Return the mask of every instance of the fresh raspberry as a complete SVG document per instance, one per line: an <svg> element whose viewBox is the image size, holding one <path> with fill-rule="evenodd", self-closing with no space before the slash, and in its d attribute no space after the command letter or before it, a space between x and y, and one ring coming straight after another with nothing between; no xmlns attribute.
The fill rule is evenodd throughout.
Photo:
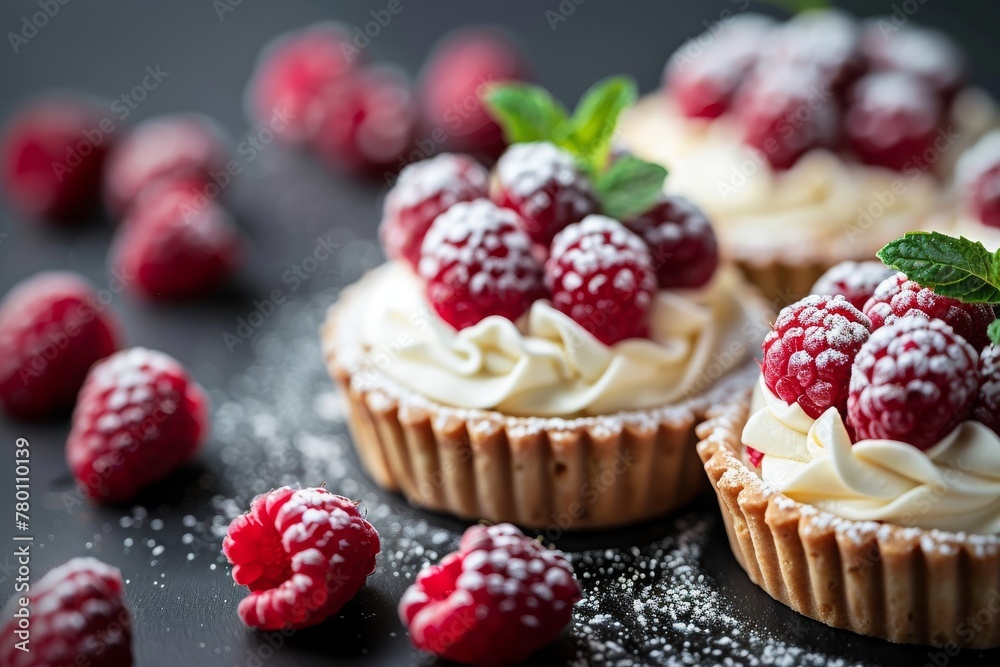
<svg viewBox="0 0 1000 667"><path fill-rule="evenodd" d="M458 31L441 40L429 58L420 79L420 95L425 123L431 128L443 130L448 137L445 143L450 150L470 152L494 159L502 152L505 146L500 129L483 106L481 98L488 86L529 79L530 74L526 59L515 42L504 33L491 29L477 27Z"/></svg>
<svg viewBox="0 0 1000 667"><path fill-rule="evenodd" d="M675 102L683 114L689 117L716 118L728 110L738 87L753 68L761 51L773 29L774 21L768 17L756 14L742 14L733 18L716 36L706 32L684 43L668 61L664 74L664 89Z"/></svg>
<svg viewBox="0 0 1000 667"><path fill-rule="evenodd" d="M956 175L955 180L960 194L972 217L991 227L1000 227L1000 131L993 130L960 156L955 169Z"/></svg>
<svg viewBox="0 0 1000 667"><path fill-rule="evenodd" d="M826 88L841 94L865 68L861 44L861 32L854 18L840 9L807 11L801 12L770 34L758 68L769 68L788 63L794 68L809 70L814 69Z"/></svg>
<svg viewBox="0 0 1000 667"><path fill-rule="evenodd" d="M322 488L293 489L283 486L255 498L248 513L238 517L231 523L223 542L223 552L233 566L232 575L235 583L249 587L250 593L238 606L239 617L248 626L266 630L297 629L315 625L337 612L365 585L367 578L375 569L381 541L374 527L362 517L355 502Z"/></svg>
<svg viewBox="0 0 1000 667"><path fill-rule="evenodd" d="M746 144L761 151L775 169L789 169L800 157L811 149L835 146L838 140L839 122L839 108L820 70L814 67L780 63L764 67L762 63L741 88L734 106L737 118L743 129L743 139Z"/></svg>
<svg viewBox="0 0 1000 667"><path fill-rule="evenodd" d="M73 416L66 452L68 464L82 491L95 500L117 502L129 500L142 488L165 477L175 469L192 459L207 438L209 423L207 398L203 390L188 374L178 361L163 353L142 348L131 348L112 355L92 368L82 389Z"/></svg>
<svg viewBox="0 0 1000 667"><path fill-rule="evenodd" d="M387 255L392 259L406 259L415 269L419 261L422 241L435 218L456 203L487 197L489 172L468 155L442 154L433 158L409 165L402 170L395 185L386 198L380 230L380 236Z"/></svg>
<svg viewBox="0 0 1000 667"><path fill-rule="evenodd" d="M159 179L192 176L203 179L211 196L217 196L219 191L211 192L214 188L224 188L232 177L226 167L231 155L226 135L214 120L199 114L176 114L157 117L140 123L119 145L110 156L105 174L105 194L108 205L112 212L119 216L123 215L142 190ZM213 178L221 183L209 183Z"/></svg>
<svg viewBox="0 0 1000 667"><path fill-rule="evenodd" d="M764 453L751 447L747 446L746 449L748 460L754 468L759 468L762 461L764 457Z"/></svg>
<svg viewBox="0 0 1000 667"><path fill-rule="evenodd" d="M598 210L597 197L589 181L576 165L573 156L548 142L514 144L499 158L490 187L491 199L498 204L516 211L524 220L527 232L536 243L548 246L555 235L569 224L577 222Z"/></svg>
<svg viewBox="0 0 1000 667"><path fill-rule="evenodd" d="M650 251L643 240L616 220L600 215L592 215L567 227L555 237L545 269L546 284L552 294L552 305L569 316L603 343L610 346L624 339L647 336L647 316L656 287L656 273Z"/></svg>
<svg viewBox="0 0 1000 667"><path fill-rule="evenodd" d="M192 190L190 180L156 182L140 196L120 227L113 242L110 254L110 266L136 278L128 288L150 299L163 300L203 296L228 278L238 265L242 256L243 245L237 226L225 209L196 190Z"/></svg>
<svg viewBox="0 0 1000 667"><path fill-rule="evenodd" d="M918 76L928 84L944 99L952 97L965 82L967 75L967 66L960 48L943 32L910 24L898 28L888 19L872 19L863 27L862 48L873 71L902 71Z"/></svg>
<svg viewBox="0 0 1000 667"><path fill-rule="evenodd" d="M972 418L987 426L1000 436L1000 348L994 345L990 345L981 353L979 371L981 384L973 411Z"/></svg>
<svg viewBox="0 0 1000 667"><path fill-rule="evenodd" d="M719 264L719 254L715 234L710 222L700 209L684 197L667 195L661 195L659 202L643 214L624 223L628 228L644 239L650 249L660 288L696 288L704 286L712 278Z"/></svg>
<svg viewBox="0 0 1000 667"><path fill-rule="evenodd" d="M15 594L10 598L0 623L0 665L7 667L128 667L132 665L131 642L132 619L123 601L124 585L120 570L93 558L74 558L51 570L31 586L27 609L30 613L30 651L21 650L16 645L24 639L16 633L23 630L15 613L20 609L19 602L24 596Z"/></svg>
<svg viewBox="0 0 1000 667"><path fill-rule="evenodd" d="M842 296L811 295L783 309L762 345L764 355L762 371L766 385L774 395L789 404L797 403L808 416L817 419L830 407L836 407L842 414L846 414L849 382L852 364L857 353L869 338L869 319Z"/></svg>
<svg viewBox="0 0 1000 667"><path fill-rule="evenodd" d="M115 127L106 111L95 102L81 95L40 98L28 103L7 121L0 151L3 185L9 201L25 216L63 223L76 221L95 212L100 204L102 169L114 138L113 133L101 128Z"/></svg>
<svg viewBox="0 0 1000 667"><path fill-rule="evenodd" d="M871 73L858 81L852 92L850 105L847 110L844 123L845 136L852 149L863 162L903 172L917 162L925 152L931 150L943 117L943 109L932 89L920 79L910 74L899 72Z"/></svg>
<svg viewBox="0 0 1000 667"><path fill-rule="evenodd" d="M468 528L462 537L459 550L448 555L437 565L427 567L419 573L415 582L404 594L399 605L400 616L415 646L450 661L487 666L521 663L533 652L553 641L570 621L573 605L581 599L582 592L569 561L561 552L545 548L539 541L528 538L510 523L490 526L477 525Z"/></svg>
<svg viewBox="0 0 1000 667"><path fill-rule="evenodd" d="M300 144L314 136L320 125L322 114L321 105L317 104L332 83L351 73L354 69L353 60L360 60L360 54L354 46L349 31L342 25L331 22L322 22L279 35L261 51L246 93L245 104L248 116L261 127L277 124L283 127L275 133L275 138L290 144Z"/></svg>
<svg viewBox="0 0 1000 667"><path fill-rule="evenodd" d="M848 405L848 421L855 434L855 441L870 439L890 439L908 443L922 450L931 448L969 416L979 390L978 354L967 342L943 321L921 317L905 317L875 331L857 355L851 377Z"/></svg>
<svg viewBox="0 0 1000 667"><path fill-rule="evenodd" d="M413 142L417 126L417 118L409 84L403 75L391 68L370 66L358 70L331 83L318 103L322 118L318 132L312 143L314 149L324 158L342 168L371 172L393 168Z"/></svg>
<svg viewBox="0 0 1000 667"><path fill-rule="evenodd" d="M873 295L877 287L888 278L893 276L897 272L878 261L866 261L862 262L844 261L830 268L819 278L810 291L813 294L834 296L842 295L857 309L863 311L866 304Z"/></svg>
<svg viewBox="0 0 1000 667"><path fill-rule="evenodd" d="M541 261L533 254L533 245L516 213L499 207L486 199L457 203L436 219L424 238L418 272L427 282L427 297L439 316L458 330L474 325L486 317L496 315L515 321L529 308L531 303L543 295Z"/></svg>
<svg viewBox="0 0 1000 667"><path fill-rule="evenodd" d="M117 319L107 301L82 277L70 272L42 272L17 284L0 304L0 405L13 418L37 419L70 410L91 366L117 349L119 339Z"/></svg>
<svg viewBox="0 0 1000 667"><path fill-rule="evenodd" d="M918 316L944 321L977 350L982 350L990 343L987 329L995 318L992 308L985 304L970 304L936 294L932 289L921 287L918 283L908 280L904 274L898 272L881 283L863 309L871 321L872 332L905 317Z"/></svg>

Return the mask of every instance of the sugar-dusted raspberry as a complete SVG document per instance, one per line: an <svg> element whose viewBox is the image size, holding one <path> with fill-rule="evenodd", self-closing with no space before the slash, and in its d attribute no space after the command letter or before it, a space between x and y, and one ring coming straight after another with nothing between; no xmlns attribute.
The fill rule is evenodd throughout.
<svg viewBox="0 0 1000 667"><path fill-rule="evenodd" d="M967 342L943 321L921 317L905 317L875 331L857 355L851 377L848 407L848 422L855 434L855 440L886 439L904 442L923 450L932 447L970 415L979 387L978 354Z"/></svg>
<svg viewBox="0 0 1000 667"><path fill-rule="evenodd" d="M987 426L1000 436L1000 348L994 345L990 345L981 354L979 371L981 383L977 398L973 410L972 418Z"/></svg>
<svg viewBox="0 0 1000 667"><path fill-rule="evenodd" d="M819 278L810 291L813 294L834 296L842 295L856 308L863 311L864 307L879 285L888 278L895 275L896 271L877 261L866 261L862 262L844 261L830 268Z"/></svg>
<svg viewBox="0 0 1000 667"><path fill-rule="evenodd" d="M355 502L321 488L294 489L284 486L255 498L247 514L237 517L230 525L223 543L223 551L231 564L234 582L249 588L250 593L238 606L239 617L248 626L266 630L297 629L315 625L339 611L365 584L367 578L375 569L380 540L375 528L363 518Z"/></svg>
<svg viewBox="0 0 1000 667"><path fill-rule="evenodd" d="M30 586L30 592L12 595L0 620L0 665L7 667L128 667L132 665L131 642L132 619L123 600L124 584L120 570L93 558L74 558L48 572ZM22 623L25 617L17 613L22 609L27 610L30 624L26 629ZM25 639L26 651L16 645ZM29 600L26 608L19 605L23 599ZM26 636L19 636L18 632L27 632Z"/></svg>
<svg viewBox="0 0 1000 667"><path fill-rule="evenodd" d="M737 89L756 63L759 55L772 31L775 22L769 17L752 13L744 13L735 17L715 34L704 33L689 40L675 51L668 62L664 74L664 89L685 115L691 117L716 118L728 110Z"/></svg>
<svg viewBox="0 0 1000 667"><path fill-rule="evenodd" d="M893 323L902 317L917 316L942 320L952 327L956 333L966 339L977 351L989 346L988 327L995 318L993 309L985 304L970 304L936 294L932 289L921 287L918 283L908 280L904 274L896 273L881 283L863 309L871 321L872 331Z"/></svg>
<svg viewBox="0 0 1000 667"><path fill-rule="evenodd" d="M901 72L882 72L868 75L859 80L853 89L844 122L845 137L853 151L866 163L901 171L918 163L925 151L931 150L942 120L943 109L933 90L917 76Z"/></svg>
<svg viewBox="0 0 1000 667"><path fill-rule="evenodd" d="M109 122L114 127L107 109L83 95L64 95L35 99L19 109L5 125L0 153L3 186L8 199L22 214L35 218L61 223L75 222L95 212L101 201L101 177L107 154L115 139L114 133L107 130Z"/></svg>
<svg viewBox="0 0 1000 667"><path fill-rule="evenodd" d="M766 385L774 395L789 404L797 403L807 415L816 419L832 406L846 415L849 382L854 358L870 336L868 318L841 296L811 295L783 309L762 345L764 355L762 371Z"/></svg>
<svg viewBox="0 0 1000 667"><path fill-rule="evenodd" d="M514 321L529 308L531 303L543 295L542 266L518 215L511 210L501 208L486 199L457 203L436 219L424 238L418 272L425 280L428 300L441 318L459 330L473 325L494 314Z"/></svg>
<svg viewBox="0 0 1000 667"><path fill-rule="evenodd" d="M219 125L213 120L203 115L190 113L161 116L147 120L135 127L110 155L104 178L105 195L109 208L117 215L122 215L146 187L161 179L183 177L196 177L206 182L206 188L213 178L223 184L212 183L210 189L218 189L213 196L217 196L233 176L225 168L231 156L228 139Z"/></svg>
<svg viewBox="0 0 1000 667"><path fill-rule="evenodd" d="M262 127L277 128L274 137L282 142L297 144L309 140L317 131L321 122L322 112L318 102L332 83L349 74L361 58L361 52L355 48L349 30L344 26L331 22L321 22L277 36L261 51L246 92L245 105L249 117Z"/></svg>
<svg viewBox="0 0 1000 667"><path fill-rule="evenodd" d="M447 660L490 667L522 662L533 652L553 641L571 619L573 605L581 599L582 592L571 565L563 553L545 548L539 541L528 538L510 523L490 526L475 525L465 531L458 551L448 555L437 565L427 567L419 573L415 582L405 593L399 604L400 616L415 646Z"/></svg>
<svg viewBox="0 0 1000 667"><path fill-rule="evenodd" d="M379 233L388 258L407 260L415 269L419 261L422 241L435 218L456 203L486 197L488 192L489 171L469 156L447 153L409 165L402 170L395 185L386 198Z"/></svg>
<svg viewBox="0 0 1000 667"><path fill-rule="evenodd" d="M658 203L641 215L624 223L628 228L643 238L649 247L657 274L659 286L663 288L696 288L704 286L712 278L719 264L719 255L716 237L710 222L700 209L684 197L662 194Z"/></svg>
<svg viewBox="0 0 1000 667"><path fill-rule="evenodd" d="M205 441L209 430L208 400L203 390L177 360L163 353L142 348L132 348L119 352L96 364L91 370L79 395L66 448L68 465L82 491L95 500L114 502L129 500L145 486L161 479L194 457Z"/></svg>
<svg viewBox="0 0 1000 667"><path fill-rule="evenodd" d="M169 180L155 183L146 189L130 209L113 242L109 256L110 270L119 270L135 278L127 288L149 299L164 300L204 296L228 279L240 262L243 251L243 242L237 226L228 212L217 202L207 198L186 180Z"/></svg>
<svg viewBox="0 0 1000 667"><path fill-rule="evenodd" d="M91 365L118 349L119 327L112 308L94 288L79 275L68 272L41 272L17 284L0 304L0 403L0 407L11 416L24 419L38 419L64 411L69 412Z"/></svg>
<svg viewBox="0 0 1000 667"><path fill-rule="evenodd" d="M545 265L546 284L551 292L553 305L566 314L607 346L628 338L647 336L647 316L656 287L656 273L650 251L642 239L617 221L602 215L591 215L561 231L553 240L550 256Z"/></svg>
<svg viewBox="0 0 1000 667"><path fill-rule="evenodd" d="M572 155L548 142L514 144L499 158L491 183L490 194L494 202L517 212L525 222L527 232L536 243L547 246L558 232L567 226L598 210L598 200L590 182L577 166Z"/></svg>
<svg viewBox="0 0 1000 667"><path fill-rule="evenodd" d="M780 26L771 34L761 56L760 69L778 66L782 63L789 63L795 68L816 70L819 76L832 91L841 92L862 72L865 66L861 44L861 30L853 17L838 9L802 11L792 19Z"/></svg>
<svg viewBox="0 0 1000 667"><path fill-rule="evenodd" d="M956 185L965 206L972 217L991 227L1000 227L1000 130L995 130L988 133L973 146L961 154L956 166Z"/></svg>
<svg viewBox="0 0 1000 667"><path fill-rule="evenodd" d="M951 97L965 82L967 75L967 64L960 48L943 32L913 25L897 26L892 17L884 17L869 20L863 28L862 48L872 69L878 71L899 71L911 73L923 79L943 98Z"/></svg>

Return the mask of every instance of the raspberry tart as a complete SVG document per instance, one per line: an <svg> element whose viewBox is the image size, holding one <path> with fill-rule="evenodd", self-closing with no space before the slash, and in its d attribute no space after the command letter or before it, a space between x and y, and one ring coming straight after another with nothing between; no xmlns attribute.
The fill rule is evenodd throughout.
<svg viewBox="0 0 1000 667"><path fill-rule="evenodd" d="M805 295L818 276L839 261L869 259L880 246L911 229L947 229L951 200L949 187L957 157L996 123L995 106L984 92L966 84L965 56L944 34L908 23L900 28L889 17L860 23L840 10L811 10L783 23L750 12L730 17L678 48L666 66L663 89L641 101L624 119L621 140L635 155L677 169L666 181L666 191L689 197L714 219L723 251L770 297L786 304Z"/></svg>
<svg viewBox="0 0 1000 667"><path fill-rule="evenodd" d="M978 253L972 242L938 235L908 235L884 248L879 255L894 268L908 268L910 277L892 273L871 294L862 310L854 306L845 294L814 294L784 309L763 344L765 355L757 388L700 426L698 450L717 495L733 553L751 579L779 602L828 625L897 642L964 648L1000 647L1000 621L982 616L1000 580L1000 441L995 411L1000 402L1000 377L991 306L1000 300L1000 276L988 276L978 283L966 275L964 286L936 280L947 266L957 271L959 252Z"/></svg>
<svg viewBox="0 0 1000 667"><path fill-rule="evenodd" d="M489 176L465 156L446 154L406 168L387 198L381 236L390 260L345 290L330 311L322 333L327 364L347 403L353 439L366 470L382 487L402 491L413 504L472 518L570 530L625 524L667 512L689 501L702 488L693 429L714 403L753 379L755 341L768 317L759 297L732 266L720 264L711 224L691 202L662 194L663 168L629 157L613 158L606 144L585 144L579 136L558 145L551 136L568 136L564 129L533 127L506 112L512 96L528 95L568 123L568 115L539 88L499 87L489 102L512 145ZM605 101L581 107L621 110L635 90L616 78L589 91ZM592 118L589 125L613 128L617 110L608 118Z"/></svg>

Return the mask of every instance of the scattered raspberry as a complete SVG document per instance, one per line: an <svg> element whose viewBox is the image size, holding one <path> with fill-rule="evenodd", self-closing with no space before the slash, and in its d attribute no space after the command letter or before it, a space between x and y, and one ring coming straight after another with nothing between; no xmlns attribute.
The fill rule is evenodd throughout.
<svg viewBox="0 0 1000 667"><path fill-rule="evenodd" d="M944 99L950 98L965 82L967 70L964 56L958 46L941 31L916 26L911 23L900 28L891 23L891 29L885 29L887 19L872 19L865 27L863 32L862 47L872 69L879 71L902 71L918 76L929 85Z"/></svg>
<svg viewBox="0 0 1000 667"><path fill-rule="evenodd" d="M746 449L748 459L752 466L758 469L764 457L764 453L751 447L747 446Z"/></svg>
<svg viewBox="0 0 1000 667"><path fill-rule="evenodd" d="M656 287L656 274L649 249L641 238L613 219L599 215L590 215L580 222L568 226L555 237L545 269L546 284L552 293L553 306L569 316L607 346L628 338L644 337L647 333L647 315Z"/></svg>
<svg viewBox="0 0 1000 667"><path fill-rule="evenodd" d="M803 11L777 29L769 37L769 42L762 56L761 68L768 68L784 63L791 63L794 68L816 70L827 88L837 92L843 91L863 70L865 66L861 45L861 32L854 18L840 9Z"/></svg>
<svg viewBox="0 0 1000 667"><path fill-rule="evenodd" d="M893 323L902 318L912 316L920 316L944 321L979 351L990 344L987 330L990 324L995 318L992 308L984 304L967 304L952 298L940 296L930 289L922 287L916 282L908 280L904 274L896 273L879 285L862 311L870 318L872 331Z"/></svg>
<svg viewBox="0 0 1000 667"><path fill-rule="evenodd" d="M129 500L142 488L165 477L194 456L207 438L209 423L207 399L201 387L191 379L178 361L163 353L141 348L131 348L112 355L92 368L80 393L67 443L67 458L69 466L81 489L87 496L100 501L117 502Z"/></svg>
<svg viewBox="0 0 1000 667"><path fill-rule="evenodd" d="M956 166L956 184L971 215L986 225L993 227L1000 227L1000 131L991 131L960 156Z"/></svg>
<svg viewBox="0 0 1000 667"><path fill-rule="evenodd" d="M100 185L103 166L114 137L111 132L102 130L102 124L110 122L105 109L86 97L76 95L37 99L24 106L6 123L1 152L3 185L10 202L25 216L64 223L78 220L95 212L100 204Z"/></svg>
<svg viewBox="0 0 1000 667"><path fill-rule="evenodd" d="M582 598L581 588L566 557L560 552L547 549L536 540L530 539L509 523L490 526L477 525L468 528L462 538L459 551L449 554L437 565L425 568L400 600L399 613L415 646L445 659L463 663L490 666L523 662L533 652L553 641L570 621L573 605Z"/></svg>
<svg viewBox="0 0 1000 667"><path fill-rule="evenodd" d="M417 119L409 84L403 75L392 68L369 66L334 81L330 84L319 102L322 118L313 146L320 155L342 168L364 171L373 171L392 168L411 145L416 133Z"/></svg>
<svg viewBox="0 0 1000 667"><path fill-rule="evenodd" d="M688 41L677 50L668 62L664 75L665 90L687 117L716 118L728 110L738 87L753 68L763 47L772 33L774 21L768 17L756 14L740 14L734 18L716 35L704 33Z"/></svg>
<svg viewBox="0 0 1000 667"><path fill-rule="evenodd" d="M903 171L920 160L924 152L931 149L942 121L943 108L931 88L916 76L900 72L872 73L862 78L853 89L851 103L846 113L844 124L845 134L852 149L864 162L899 171Z"/></svg>
<svg viewBox="0 0 1000 667"><path fill-rule="evenodd" d="M862 262L844 261L832 267L821 276L810 290L812 294L835 296L842 295L856 308L863 311L865 305L873 295L877 287L888 278L893 276L897 272L878 261L866 261Z"/></svg>
<svg viewBox="0 0 1000 667"><path fill-rule="evenodd" d="M890 439L908 443L922 450L932 447L968 417L975 401L979 385L977 352L944 321L919 317L905 317L875 331L857 356L851 378L848 405L848 420L856 435L856 441L871 439Z"/></svg>
<svg viewBox="0 0 1000 667"><path fill-rule="evenodd" d="M232 575L235 583L249 587L250 593L238 606L240 619L249 626L266 630L297 629L315 625L339 611L365 584L367 578L375 569L380 543L378 533L361 515L356 504L323 488L294 489L284 486L255 498L248 513L236 518L230 525L223 543L223 552L233 566Z"/></svg>
<svg viewBox="0 0 1000 667"><path fill-rule="evenodd" d="M515 212L499 207L484 198L475 201L458 203L436 218L423 241L419 270L420 275L425 279L428 299L440 317L458 330L474 325L486 317L496 315L515 321L543 294L541 262L534 255L531 240L523 230L523 224Z"/></svg>
<svg viewBox="0 0 1000 667"><path fill-rule="evenodd" d="M392 259L405 259L415 268L419 262L420 248L424 237L436 217L458 202L469 201L487 196L489 173L484 167L468 156L447 153L405 167L386 199L379 232L386 254Z"/></svg>
<svg viewBox="0 0 1000 667"><path fill-rule="evenodd" d="M990 344L981 354L979 371L981 384L973 411L972 418L987 426L1000 436L1000 348Z"/></svg>
<svg viewBox="0 0 1000 667"><path fill-rule="evenodd" d="M238 229L227 211L192 188L189 181L162 181L150 186L136 202L118 231L113 243L110 255L111 269L117 268L136 278L128 287L146 297L159 300L202 296L214 289L231 275L241 260L243 245Z"/></svg>
<svg viewBox="0 0 1000 667"><path fill-rule="evenodd" d="M797 403L807 415L816 419L831 407L837 408L842 414L846 414L849 382L853 360L864 343L868 340L870 321L842 296L827 296L811 295L781 310L772 331L767 334L762 346L764 354L762 372L766 384L773 394L788 404Z"/></svg>
<svg viewBox="0 0 1000 667"><path fill-rule="evenodd" d="M160 179L182 177L198 177L206 183L206 189L214 189L208 185L210 181L219 181L211 184L220 190L228 185L232 176L225 167L230 158L229 144L224 132L214 120L199 114L173 114L150 119L138 125L111 154L105 174L105 192L109 208L117 215L122 215L143 190L152 183Z"/></svg>
<svg viewBox="0 0 1000 667"><path fill-rule="evenodd" d="M569 224L577 222L598 210L597 198L589 181L580 170L570 154L547 142L514 144L504 153L498 162L491 185L491 198L498 204L516 211L524 220L527 232L536 243L548 246L555 235Z"/></svg>
<svg viewBox="0 0 1000 667"><path fill-rule="evenodd" d="M352 56L355 51L349 31L338 23L322 22L278 36L260 52L246 95L247 114L261 127L271 126L273 121L283 126L274 137L286 143L299 144L309 140L316 134L322 119L321 99L330 85L353 71Z"/></svg>
<svg viewBox="0 0 1000 667"><path fill-rule="evenodd" d="M10 416L34 420L71 409L91 365L118 349L118 323L110 306L86 280L76 274L67 272L43 272L21 282L11 290L0 305L0 405Z"/></svg>
<svg viewBox="0 0 1000 667"><path fill-rule="evenodd" d="M447 145L450 150L476 153L494 159L502 152L505 146L500 129L482 105L481 97L488 86L529 79L530 75L526 59L515 42L505 34L494 29L473 28L460 30L446 37L436 46L423 71L420 83L420 97L426 123L429 127L443 129L448 136Z"/></svg>
<svg viewBox="0 0 1000 667"><path fill-rule="evenodd" d="M30 653L15 647L22 640L16 633L21 629L15 615L21 595L12 595L0 620L0 664L9 667L128 667L132 666L131 641L131 617L123 601L124 584L119 570L93 558L74 558L50 571L38 581L31 584L28 609L30 613Z"/></svg>
<svg viewBox="0 0 1000 667"><path fill-rule="evenodd" d="M716 238L710 222L700 209L687 199L679 196L662 195L659 202L643 214L624 223L628 228L644 239L650 249L660 288L696 288L704 286L712 278L719 264L719 256Z"/></svg>

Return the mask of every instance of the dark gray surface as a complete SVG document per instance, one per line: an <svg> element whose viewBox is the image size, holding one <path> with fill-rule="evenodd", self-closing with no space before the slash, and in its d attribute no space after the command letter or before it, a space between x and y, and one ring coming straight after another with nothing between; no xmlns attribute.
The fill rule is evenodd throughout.
<svg viewBox="0 0 1000 667"><path fill-rule="evenodd" d="M264 441L252 437L216 436L199 462L140 499L149 515L141 526L121 520L130 508L95 508L73 502L72 483L62 458L67 424L27 425L0 421L0 517L6 516L16 436L32 442L33 532L45 546L36 550L31 567L38 574L74 555L92 554L122 568L129 580L128 599L136 617L134 648L138 666L255 664L252 657L269 655L264 638L241 627L234 610L241 596L218 561L218 542L208 529L193 530L183 525L185 515L207 522L221 513L212 497L247 499L263 487L298 479L307 485L322 482L322 474L294 456L268 468ZM160 67L170 75L133 113L129 121L164 112L195 110L216 116L240 142L250 133L240 105L243 88L259 47L276 33L328 17L359 26L386 3L350 3L332 10L326 2L243 0L220 18L211 1L70 1L15 54L6 40L0 47L0 117L26 96L52 86L68 86L114 99L139 82L147 65ZM229 353L222 339L264 294L288 286L281 275L311 252L318 236L330 234L351 250L332 265L323 265L262 328L266 340L300 340L302 326L314 326L317 308L363 268L379 260L373 241L382 186L331 173L273 146L256 156L230 197L253 239L253 256L231 292L203 303L152 307L121 296L115 302L125 319L129 342L160 349L181 358L221 404L247 397L249 389L232 386L232 379L252 365L263 346L246 344ZM404 0L404 9L366 49L374 59L394 61L413 74L439 35L468 22L492 22L507 26L526 45L541 81L567 102L597 78L623 71L636 77L644 91L656 86L665 58L683 39L743 2L631 2L587 0L553 30L545 10L559 11L559 1L487 3ZM881 665L934 664L927 649L900 647L829 629L786 610L750 584L731 556L710 498L681 521L706 520L707 539L699 566L735 615L751 620L765 641L783 641L807 652ZM384 567L339 618L298 635L263 662L270 665L409 664L415 660L394 611L406 581ZM55 233L17 219L4 207L0 216L0 292L36 270L59 267L80 271L100 286L106 284L103 259L112 227L103 221L80 231ZM957 35L975 59L977 78L995 92L1000 90L996 28L1000 21L1000 6L992 2L911 0L917 21L942 27ZM389 536L386 551L413 547L413 540L396 540L408 523L426 519L432 526L461 531L459 522L408 510L399 499L372 489L348 452L346 477L356 477L359 491L391 510L377 527ZM560 546L573 550L644 545L670 538L679 528L672 518L628 530L561 540ZM538 664L587 663L590 646L577 629L538 659ZM20 31L23 17L39 11L36 1L0 3L0 29ZM0 520L0 599L6 599L14 586L7 567L12 518ZM622 604L613 615L615 641L628 647L634 610ZM325 387L321 371L287 391L306 404ZM948 664L998 664L996 652L950 657ZM893 12L894 2L845 3L866 14ZM589 572L588 592L608 571L588 557L578 567ZM159 556L140 543L149 538L165 548ZM627 575L634 555L622 550L620 565ZM306 346L301 352L319 366L317 349ZM656 661L669 663L679 652L665 650ZM195 532L195 545L184 545L182 535ZM165 522L159 531L149 524L153 517ZM279 372L273 359L260 367ZM343 435L339 426L330 425L330 435ZM237 446L244 465L233 463ZM403 570L412 575L420 558ZM752 662L744 654L733 663Z"/></svg>

